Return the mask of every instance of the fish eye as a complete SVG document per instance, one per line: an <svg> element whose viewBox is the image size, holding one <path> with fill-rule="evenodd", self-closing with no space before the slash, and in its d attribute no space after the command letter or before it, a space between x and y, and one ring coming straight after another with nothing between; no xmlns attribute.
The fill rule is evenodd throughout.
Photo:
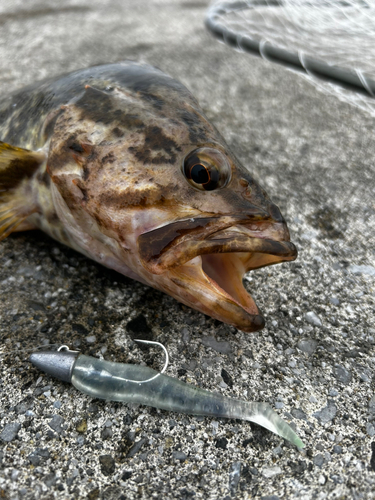
<svg viewBox="0 0 375 500"><path fill-rule="evenodd" d="M199 163L193 166L190 170L190 174L191 178L195 183L204 185L205 184L210 180L210 173L207 168L203 165Z"/></svg>
<svg viewBox="0 0 375 500"><path fill-rule="evenodd" d="M218 150L211 148L198 148L187 155L184 160L183 165L183 172L186 178L192 186L200 190L211 191L226 186L230 179L231 169L227 158Z"/></svg>

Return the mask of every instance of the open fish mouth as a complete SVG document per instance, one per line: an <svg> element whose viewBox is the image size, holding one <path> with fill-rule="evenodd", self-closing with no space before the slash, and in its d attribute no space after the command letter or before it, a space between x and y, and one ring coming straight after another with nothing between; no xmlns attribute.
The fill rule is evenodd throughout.
<svg viewBox="0 0 375 500"><path fill-rule="evenodd" d="M185 304L213 317L248 332L256 331L264 327L264 319L253 299L243 285L243 275L251 270L285 261L295 260L297 253L296 247L289 241L289 234L284 222L261 221L250 224L246 221L225 217L214 219L197 219L176 223L139 236L138 244L143 266L154 274L161 274L169 279L163 281L163 289ZM192 221L204 224L204 230L190 227Z"/></svg>

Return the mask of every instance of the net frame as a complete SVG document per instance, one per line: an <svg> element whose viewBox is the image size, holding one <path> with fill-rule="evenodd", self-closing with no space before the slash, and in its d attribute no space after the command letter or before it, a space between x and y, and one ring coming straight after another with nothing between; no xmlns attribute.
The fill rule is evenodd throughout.
<svg viewBox="0 0 375 500"><path fill-rule="evenodd" d="M260 12L264 19L267 14L267 9L283 9L287 6L307 6L312 0L235 0L237 1L221 2L213 4L206 13L205 24L210 33L219 40L235 49L259 56L268 61L283 65L290 69L306 75L310 80L314 80L319 89L327 93L335 92L339 98L368 111L375 116L375 78L359 67L344 67L311 55L306 51L296 47L287 48L283 41L276 43L268 40L269 37L259 35L254 28L254 33L250 32L251 24L234 22L230 17L241 16L249 10ZM347 4L339 0L314 0L334 7L341 6L338 12L342 12ZM291 20L294 39L303 33L304 27L298 24L295 18ZM365 12L370 21L374 23L374 27L369 26L362 35L375 37L375 14L373 19ZM352 33L342 37L344 42L350 43ZM355 31L360 32L361 26L359 22L353 26ZM316 79L324 82L323 90L316 83ZM291 30L290 26L284 26L285 30ZM345 14L345 19L350 21L348 14ZM371 7L375 13L375 3ZM373 68L375 72L375 56ZM362 2L366 0L353 0ZM315 23L315 28L320 26ZM371 68L371 63L366 65ZM243 25L246 29L241 29ZM340 90L337 92L338 85Z"/></svg>

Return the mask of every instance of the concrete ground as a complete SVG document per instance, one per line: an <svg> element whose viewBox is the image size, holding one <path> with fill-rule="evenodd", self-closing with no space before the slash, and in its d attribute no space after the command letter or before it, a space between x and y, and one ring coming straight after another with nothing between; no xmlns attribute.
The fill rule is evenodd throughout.
<svg viewBox="0 0 375 500"><path fill-rule="evenodd" d="M281 208L299 251L298 261L253 272L246 282L266 316L266 329L250 335L218 323L182 305L170 297L109 271L38 232L15 234L0 244L0 327L2 360L0 392L0 498L19 499L87 498L114 499L124 498L209 499L249 498L262 499L375 499L375 407L374 384L375 352L375 207L374 120L364 113L321 93L300 76L217 43L203 28L207 1L81 0L56 3L52 0L0 1L0 87L2 94L43 78L87 66L130 58L153 63L188 86L235 152ZM269 432L246 422L191 417L157 410L89 399L70 386L40 373L25 361L29 349L42 344L65 343L92 355L103 354L106 359L144 363L157 368L162 362L159 351L139 348L131 339L144 336L165 343L171 358L168 374L210 390L238 398L269 402L281 416L294 425L307 447L301 451Z"/></svg>

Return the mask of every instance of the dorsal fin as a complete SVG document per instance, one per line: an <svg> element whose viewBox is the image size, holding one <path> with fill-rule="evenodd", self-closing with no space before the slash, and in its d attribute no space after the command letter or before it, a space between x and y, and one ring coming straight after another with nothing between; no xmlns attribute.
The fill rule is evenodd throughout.
<svg viewBox="0 0 375 500"><path fill-rule="evenodd" d="M26 218L37 210L35 202L30 189L28 189L29 180L46 159L45 152L35 152L10 145L0 141L0 241L6 237L18 227Z"/></svg>

